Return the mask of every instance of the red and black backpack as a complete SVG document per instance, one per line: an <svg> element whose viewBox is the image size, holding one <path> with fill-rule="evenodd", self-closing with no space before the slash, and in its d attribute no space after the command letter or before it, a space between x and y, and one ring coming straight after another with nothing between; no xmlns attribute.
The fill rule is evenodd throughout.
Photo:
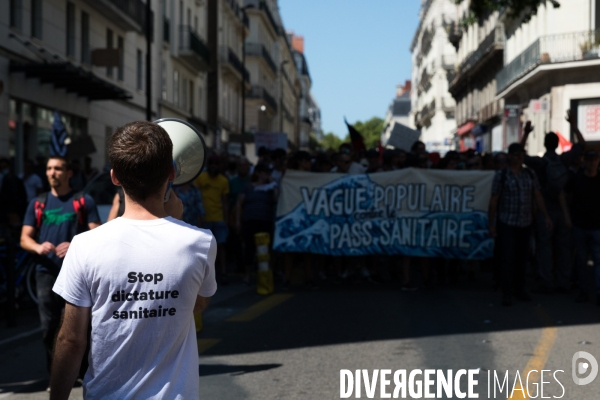
<svg viewBox="0 0 600 400"><path fill-rule="evenodd" d="M77 234L88 230L87 217L85 205L85 198L83 192L76 192L73 196L73 207L77 216L77 223L73 236ZM34 207L36 227L38 234L41 227L43 214L48 197L48 192L45 192L38 195L35 199Z"/></svg>

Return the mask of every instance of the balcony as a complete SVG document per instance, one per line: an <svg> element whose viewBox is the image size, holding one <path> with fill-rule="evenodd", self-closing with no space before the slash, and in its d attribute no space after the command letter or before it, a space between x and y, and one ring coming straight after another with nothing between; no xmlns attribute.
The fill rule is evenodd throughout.
<svg viewBox="0 0 600 400"><path fill-rule="evenodd" d="M247 70L232 49L227 46L221 45L219 49L219 59L221 63L225 68L229 68L233 73L237 75L240 80L244 80L247 84L249 81L249 74Z"/></svg>
<svg viewBox="0 0 600 400"><path fill-rule="evenodd" d="M267 4L264 0L245 0L245 5L252 7L263 12L267 20L275 33L276 36L281 35L282 30L275 20Z"/></svg>
<svg viewBox="0 0 600 400"><path fill-rule="evenodd" d="M137 31L141 33L145 33L146 25L146 4L141 0L85 0L86 3L104 16L121 29L128 31Z"/></svg>
<svg viewBox="0 0 600 400"><path fill-rule="evenodd" d="M256 43L246 43L245 48L246 55L249 56L259 57L263 59L273 72L275 74L277 74L277 67L266 48L262 44Z"/></svg>
<svg viewBox="0 0 600 400"><path fill-rule="evenodd" d="M245 27L249 29L249 20L247 15L242 8L240 8L236 0L225 0L225 1L229 6L230 8L239 20Z"/></svg>
<svg viewBox="0 0 600 400"><path fill-rule="evenodd" d="M209 67L210 52L208 48L199 36L187 25L181 25L179 31L180 35L179 40L179 57L194 69L198 70L207 71Z"/></svg>
<svg viewBox="0 0 600 400"><path fill-rule="evenodd" d="M472 78L475 72L490 62L495 61L499 63L493 65L501 65L502 62L500 57L503 53L505 43L504 34L504 29L502 25L498 25L479 45L477 49L473 52L459 65L455 81L451 85L450 91L455 92L457 88L464 86L468 78Z"/></svg>
<svg viewBox="0 0 600 400"><path fill-rule="evenodd" d="M563 34L549 35L540 37L496 75L497 85L497 94L503 91L516 81L541 66L571 62L594 60L598 60L600 53L600 30ZM557 65L555 69L561 69Z"/></svg>
<svg viewBox="0 0 600 400"><path fill-rule="evenodd" d="M436 108L436 101L435 98L432 102L428 104L424 107L423 108L421 112L421 117L422 121L428 121L432 119L435 114Z"/></svg>
<svg viewBox="0 0 600 400"><path fill-rule="evenodd" d="M170 41L170 21L168 18L164 17L163 18L163 41L167 43L171 42Z"/></svg>
<svg viewBox="0 0 600 400"><path fill-rule="evenodd" d="M251 89L247 96L248 99L256 99L265 100L266 104L270 106L275 113L278 110L277 103L274 97L270 95L266 89L260 86L254 85Z"/></svg>

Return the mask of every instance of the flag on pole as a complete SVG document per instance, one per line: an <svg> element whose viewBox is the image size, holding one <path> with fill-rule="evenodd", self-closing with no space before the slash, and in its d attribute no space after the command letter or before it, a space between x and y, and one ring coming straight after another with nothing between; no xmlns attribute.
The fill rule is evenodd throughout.
<svg viewBox="0 0 600 400"><path fill-rule="evenodd" d="M65 157L67 153L67 145L66 140L68 136L66 129L62 121L60 114L56 110L54 113L54 119L52 127L52 133L50 147L50 156L58 156Z"/></svg>
<svg viewBox="0 0 600 400"><path fill-rule="evenodd" d="M356 152L362 151L366 151L366 147L364 143L364 139L360 132L355 128L347 122L346 118L344 118L344 120L348 128L351 141L353 147Z"/></svg>

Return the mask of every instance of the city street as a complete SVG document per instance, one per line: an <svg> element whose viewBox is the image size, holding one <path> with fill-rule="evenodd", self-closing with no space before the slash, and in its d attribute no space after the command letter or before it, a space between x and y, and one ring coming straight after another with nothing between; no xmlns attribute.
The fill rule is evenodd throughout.
<svg viewBox="0 0 600 400"><path fill-rule="evenodd" d="M499 306L500 295L491 291L489 281L474 283L461 282L455 287L403 293L395 283L378 284L360 283L321 288L313 291L296 290L276 293L267 297L257 296L250 287L237 282L224 287L204 315L204 329L199 335L199 368L201 397L210 399L340 399L340 369L368 369L371 377L373 369L443 369L479 369L477 392L487 399L487 372L496 371L501 381L508 369L511 389L516 371L525 376L529 370L551 370L544 375L544 396L571 399L595 399L600 388L600 379L587 386L576 386L571 378L571 360L575 352L584 351L600 356L600 316L595 304L575 304L572 295L535 295L532 303L518 303L509 308ZM0 341L0 399L47 399L42 346L37 334L7 344ZM82 398L81 388L75 388L71 398ZM536 386L530 382L531 398L535 397ZM557 370L564 370L555 375L566 393L551 375ZM503 395L498 392L496 398L507 398L506 387ZM527 398L517 391L513 398ZM374 398L381 398L378 387ZM540 381L533 373L530 379ZM393 382L387 392L393 392ZM363 387L362 398L367 398Z"/></svg>

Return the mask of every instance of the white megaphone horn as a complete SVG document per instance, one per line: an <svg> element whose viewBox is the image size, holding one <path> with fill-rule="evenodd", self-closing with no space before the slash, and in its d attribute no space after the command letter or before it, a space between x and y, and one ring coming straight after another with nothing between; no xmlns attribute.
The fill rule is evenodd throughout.
<svg viewBox="0 0 600 400"><path fill-rule="evenodd" d="M153 122L162 127L168 134L173 144L173 161L176 171L175 178L171 185L178 186L183 185L191 182L196 179L203 169L206 158L206 146L203 138L201 134L197 129L187 122L179 119L171 118L162 118Z"/></svg>

